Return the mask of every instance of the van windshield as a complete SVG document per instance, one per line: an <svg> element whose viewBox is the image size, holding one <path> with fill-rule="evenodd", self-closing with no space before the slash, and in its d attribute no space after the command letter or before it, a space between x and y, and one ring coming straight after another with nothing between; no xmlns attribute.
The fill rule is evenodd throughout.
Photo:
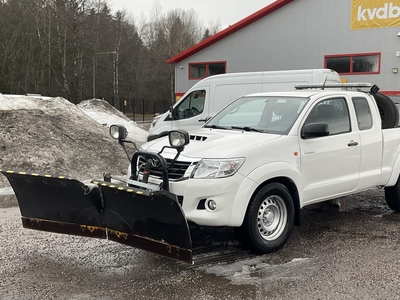
<svg viewBox="0 0 400 300"><path fill-rule="evenodd" d="M254 131L278 134L288 134L301 111L309 100L309 98L301 97L251 97L241 97L230 104L220 111L216 116L206 123L205 127L210 128L217 128L222 129Z"/></svg>

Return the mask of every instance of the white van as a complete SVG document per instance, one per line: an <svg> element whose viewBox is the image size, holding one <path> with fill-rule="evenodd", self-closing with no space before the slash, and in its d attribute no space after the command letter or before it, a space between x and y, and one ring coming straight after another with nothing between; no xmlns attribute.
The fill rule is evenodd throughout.
<svg viewBox="0 0 400 300"><path fill-rule="evenodd" d="M271 71L259 72L230 73L211 76L200 81L187 91L178 102L174 104L170 111L154 118L149 130L148 141L167 135L170 130L177 129L184 129L190 132L194 129L200 128L213 115L228 104L239 97L251 93L277 91L294 89L295 84L305 84L340 83L340 77L338 73L329 69L308 69L304 70Z"/></svg>

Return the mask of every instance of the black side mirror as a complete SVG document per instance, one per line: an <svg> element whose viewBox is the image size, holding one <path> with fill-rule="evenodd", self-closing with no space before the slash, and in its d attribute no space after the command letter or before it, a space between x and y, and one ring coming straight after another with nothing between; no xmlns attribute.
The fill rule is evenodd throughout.
<svg viewBox="0 0 400 300"><path fill-rule="evenodd" d="M302 130L301 137L304 139L314 138L319 137L328 136L330 132L329 131L329 127L327 123L312 123L305 125Z"/></svg>

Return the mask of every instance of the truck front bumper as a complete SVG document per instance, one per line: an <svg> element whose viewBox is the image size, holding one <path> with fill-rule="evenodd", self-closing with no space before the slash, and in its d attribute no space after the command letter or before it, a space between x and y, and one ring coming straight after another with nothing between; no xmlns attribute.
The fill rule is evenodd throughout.
<svg viewBox="0 0 400 300"><path fill-rule="evenodd" d="M247 178L238 172L234 175L226 178L208 179L189 179L181 181L170 182L170 191L178 196L182 203L182 208L185 214L187 220L202 226L239 226L242 221L244 213L242 211L238 217L242 220L234 220L236 216L233 216L234 206L246 207L251 196L253 185ZM211 209L208 204L212 200L216 204L215 209ZM242 193L244 185L249 192ZM238 198L239 194L241 198Z"/></svg>

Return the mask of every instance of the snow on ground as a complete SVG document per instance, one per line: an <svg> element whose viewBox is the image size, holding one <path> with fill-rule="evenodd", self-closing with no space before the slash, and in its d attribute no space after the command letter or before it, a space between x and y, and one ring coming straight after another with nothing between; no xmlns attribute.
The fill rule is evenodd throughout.
<svg viewBox="0 0 400 300"><path fill-rule="evenodd" d="M138 144L145 142L148 132L103 100L93 99L84 101L76 105L61 97L24 96L16 95L0 95L0 118L2 126L0 126L0 169L14 169L27 171L46 172L65 175L82 181L94 178L101 178L102 174L108 172L115 174L125 174L129 163L121 147L109 134L109 126L113 124L120 124L125 126L129 132L128 139L134 141ZM11 190L7 178L0 173L0 195L9 194Z"/></svg>

